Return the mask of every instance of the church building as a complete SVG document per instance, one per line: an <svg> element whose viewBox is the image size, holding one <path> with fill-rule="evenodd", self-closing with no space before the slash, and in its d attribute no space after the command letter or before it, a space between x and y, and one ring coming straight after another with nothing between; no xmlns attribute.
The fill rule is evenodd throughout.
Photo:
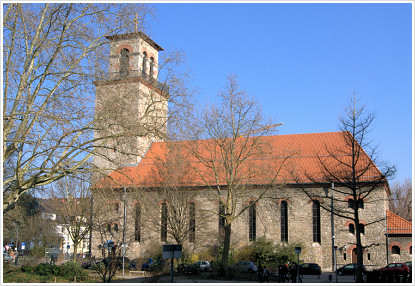
<svg viewBox="0 0 415 286"><path fill-rule="evenodd" d="M99 148L101 154L94 157L94 164L104 172L93 187L96 222L92 237L92 256L101 257L103 243L109 240L126 247L126 256L132 259L149 257L164 244L176 244L180 242L188 252L198 254L202 261L209 248L220 244L223 234L222 205L217 198L225 200L227 186L221 175L209 173L200 159L190 152L195 145L204 153L215 144L210 140L167 142L163 140L166 130L168 89L158 81L158 52L164 50L142 32L107 37L110 43L109 70L108 79L96 82L96 109L102 125L96 132L96 136L108 135L108 139ZM338 267L356 261L356 228L360 229L364 248L363 263L369 270L385 266L387 262L404 262L412 259L412 224L393 214L388 209L389 186L387 180L373 182L383 175L366 154L364 159L371 169L364 181L369 186L372 179L374 188L360 197L357 205L353 206L353 199L341 183L318 180L321 176L320 159L329 155L327 150L345 147L343 131L322 133L267 136L260 140L269 147L269 153L252 157L248 160L242 172L258 170L255 176L244 177L235 209L246 209L232 224L231 248L239 248L263 237L277 244L301 245L302 249L300 260L321 265L323 271L333 271L335 256ZM331 215L330 209L351 213L354 207L359 207L360 225L355 226L353 220ZM131 120L131 140L117 141L115 135L121 129L117 125ZM248 137L238 139L237 144L252 140ZM151 130L146 134L134 133L138 130Z"/></svg>

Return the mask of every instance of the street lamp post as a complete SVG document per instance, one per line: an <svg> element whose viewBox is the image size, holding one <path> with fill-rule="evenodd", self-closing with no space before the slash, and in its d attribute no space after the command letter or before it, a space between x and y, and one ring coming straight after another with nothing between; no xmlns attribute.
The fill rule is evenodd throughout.
<svg viewBox="0 0 415 286"><path fill-rule="evenodd" d="M15 221L16 229L17 227L16 236L16 252L15 265L17 265L18 261L18 249L19 241L18 243L19 227L20 225L18 221Z"/></svg>
<svg viewBox="0 0 415 286"><path fill-rule="evenodd" d="M297 272L296 283L300 282L299 281L299 274L300 276L299 271L300 266L299 261L299 255L301 252L301 247L295 247L295 252L297 255Z"/></svg>

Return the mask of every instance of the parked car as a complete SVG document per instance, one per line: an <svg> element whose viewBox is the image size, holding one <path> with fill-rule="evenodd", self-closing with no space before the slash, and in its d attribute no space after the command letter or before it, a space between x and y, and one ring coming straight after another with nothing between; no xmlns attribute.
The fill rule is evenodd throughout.
<svg viewBox="0 0 415 286"><path fill-rule="evenodd" d="M229 266L230 271L231 270L232 270L243 273L256 273L258 270L257 265L256 267L255 263L248 261L241 261Z"/></svg>
<svg viewBox="0 0 415 286"><path fill-rule="evenodd" d="M184 272L187 273L195 273L204 272L212 270L211 265L208 261L198 261L194 263L189 265L188 265L184 268Z"/></svg>
<svg viewBox="0 0 415 286"><path fill-rule="evenodd" d="M110 263L116 267L118 268L122 268L123 266L123 258L122 256L119 256L115 257L107 257L105 258L100 262L107 266ZM130 262L129 258L125 257L124 258L124 266L127 267L130 263Z"/></svg>
<svg viewBox="0 0 415 286"><path fill-rule="evenodd" d="M165 264L165 260L159 259L155 260L157 261L155 263L154 260L150 258L148 258L147 262L143 263L141 269L143 271L151 271L163 268L163 267Z"/></svg>
<svg viewBox="0 0 415 286"><path fill-rule="evenodd" d="M300 274L307 275L321 275L321 268L318 264L314 263L304 263L300 265Z"/></svg>
<svg viewBox="0 0 415 286"><path fill-rule="evenodd" d="M408 267L411 273L412 271L412 261L407 261L409 262L405 262L405 263Z"/></svg>
<svg viewBox="0 0 415 286"><path fill-rule="evenodd" d="M347 264L342 267L338 268L337 271L336 271L339 276L351 274L353 275L356 274L357 270L357 264L355 263L350 263L352 264ZM364 265L363 266L363 273L366 273L366 269Z"/></svg>
<svg viewBox="0 0 415 286"><path fill-rule="evenodd" d="M13 262L14 260L15 259L11 256L10 255L9 253L5 252L3 254L3 261L6 262Z"/></svg>
<svg viewBox="0 0 415 286"><path fill-rule="evenodd" d="M88 269L89 269L95 265L93 262L93 261L86 260L82 262L81 267L81 268Z"/></svg>
<svg viewBox="0 0 415 286"><path fill-rule="evenodd" d="M396 274L396 273L400 274L404 274L405 272L408 274L410 273L410 269L408 267L405 263L391 263L386 266L378 270L381 274L382 275L387 275L390 273Z"/></svg>

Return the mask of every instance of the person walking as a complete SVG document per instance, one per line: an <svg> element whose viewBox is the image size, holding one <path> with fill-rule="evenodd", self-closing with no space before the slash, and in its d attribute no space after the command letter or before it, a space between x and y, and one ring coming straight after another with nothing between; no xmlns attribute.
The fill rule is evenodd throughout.
<svg viewBox="0 0 415 286"><path fill-rule="evenodd" d="M265 283L265 281L269 283L269 280L270 272L265 265L263 271L263 277L262 279Z"/></svg>

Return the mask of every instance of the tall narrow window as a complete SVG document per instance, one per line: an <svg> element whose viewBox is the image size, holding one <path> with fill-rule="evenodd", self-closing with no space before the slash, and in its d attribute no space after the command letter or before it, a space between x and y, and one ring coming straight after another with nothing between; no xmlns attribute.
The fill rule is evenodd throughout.
<svg viewBox="0 0 415 286"><path fill-rule="evenodd" d="M223 203L220 203L219 206L219 236L223 238L225 233L224 229L225 225L225 207Z"/></svg>
<svg viewBox="0 0 415 286"><path fill-rule="evenodd" d="M349 233L354 234L355 234L355 229L354 224L350 223L348 227L349 229Z"/></svg>
<svg viewBox="0 0 415 286"><path fill-rule="evenodd" d="M120 70L120 77L126 77L128 76L129 68L129 50L124 48L124 49L121 50L121 55L119 68Z"/></svg>
<svg viewBox="0 0 415 286"><path fill-rule="evenodd" d="M116 222L113 227L114 231L117 232L118 232L119 228L118 224Z"/></svg>
<svg viewBox="0 0 415 286"><path fill-rule="evenodd" d="M166 241L167 239L167 228L168 210L167 203L165 202L162 203L161 214L161 239L162 241Z"/></svg>
<svg viewBox="0 0 415 286"><path fill-rule="evenodd" d="M150 73L150 78L153 78L154 76L154 59L152 56L150 59L150 70L149 75Z"/></svg>
<svg viewBox="0 0 415 286"><path fill-rule="evenodd" d="M107 224L107 232L110 233L111 233L111 224Z"/></svg>
<svg viewBox="0 0 415 286"><path fill-rule="evenodd" d="M358 208L364 209L364 203L363 199L359 199L358 202Z"/></svg>
<svg viewBox="0 0 415 286"><path fill-rule="evenodd" d="M196 208L195 203L191 202L189 206L189 242L195 242L195 230L196 230L195 226L195 222Z"/></svg>
<svg viewBox="0 0 415 286"><path fill-rule="evenodd" d="M359 227L360 233L364 235L365 233L365 229L364 224L359 224Z"/></svg>
<svg viewBox="0 0 415 286"><path fill-rule="evenodd" d="M249 209L249 241L255 241L256 239L256 207L255 202L250 202Z"/></svg>
<svg viewBox="0 0 415 286"><path fill-rule="evenodd" d="M135 223L134 240L138 242L140 242L141 238L141 205L137 203L135 207Z"/></svg>
<svg viewBox="0 0 415 286"><path fill-rule="evenodd" d="M281 204L280 208L281 216L281 241L286 242L288 241L288 206L286 201L282 201Z"/></svg>
<svg viewBox="0 0 415 286"><path fill-rule="evenodd" d="M316 242L321 243L321 227L320 208L320 202L317 200L313 200L312 206L313 220L313 242Z"/></svg>
<svg viewBox="0 0 415 286"><path fill-rule="evenodd" d="M143 77L147 77L146 71L147 61L147 55L145 51L143 54L142 70L142 75Z"/></svg>

